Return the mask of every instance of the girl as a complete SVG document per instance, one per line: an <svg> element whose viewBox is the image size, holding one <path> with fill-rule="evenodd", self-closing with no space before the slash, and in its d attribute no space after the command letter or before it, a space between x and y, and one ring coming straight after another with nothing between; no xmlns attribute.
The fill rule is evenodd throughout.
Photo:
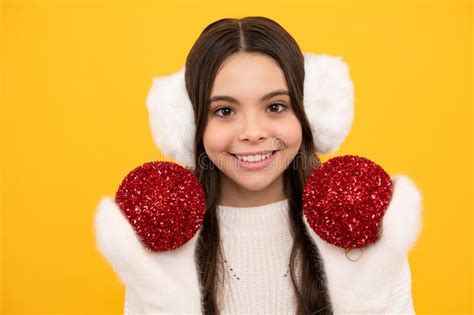
<svg viewBox="0 0 474 315"><path fill-rule="evenodd" d="M147 100L153 137L164 153L187 165L199 181L206 195L206 213L201 227L193 238L177 250L153 253L146 250L112 198L104 198L98 206L96 225L98 247L114 268L126 287L125 313L278 314L389 313L414 313L411 291L411 278L407 255L419 232L420 195L411 181L402 175L394 179L395 189L383 223L383 237L367 249L357 261L350 260L343 250L325 242L310 228L302 211L302 193L307 177L320 165L316 152L328 153L336 150L347 134L352 122L352 86L344 74L335 78L338 93L315 118L316 109L311 110L309 94L315 96L305 83L314 80L314 73L305 73L309 67L295 40L275 21L262 17L246 17L239 19L221 19L206 27L190 51L183 70L164 81L156 80ZM350 105L342 110L333 108L337 102ZM328 58L328 70L337 61ZM322 85L315 88L331 90L331 86ZM173 84L183 89L172 88Z"/></svg>

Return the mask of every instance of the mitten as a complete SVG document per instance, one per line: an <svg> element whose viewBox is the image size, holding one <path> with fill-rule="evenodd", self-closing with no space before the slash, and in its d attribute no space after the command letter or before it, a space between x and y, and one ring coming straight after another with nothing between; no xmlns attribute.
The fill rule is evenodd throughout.
<svg viewBox="0 0 474 315"><path fill-rule="evenodd" d="M95 219L96 243L100 252L108 261L126 288L126 297L133 297L134 309L144 314L167 313L201 314L200 291L194 253L205 210L205 201L204 194L196 178L188 171L175 163L167 162L151 162L137 168L128 174L117 192L115 199L109 196L102 198L97 208Z"/></svg>
<svg viewBox="0 0 474 315"><path fill-rule="evenodd" d="M303 198L304 222L310 235L316 244L324 265L327 286L334 313L339 314L384 314L388 313L407 314L414 314L411 292L411 275L408 260L408 254L421 230L421 195L415 185L407 176L399 175L390 178L381 167L367 159L355 156L344 156L331 159L324 163L310 175L304 189Z"/></svg>

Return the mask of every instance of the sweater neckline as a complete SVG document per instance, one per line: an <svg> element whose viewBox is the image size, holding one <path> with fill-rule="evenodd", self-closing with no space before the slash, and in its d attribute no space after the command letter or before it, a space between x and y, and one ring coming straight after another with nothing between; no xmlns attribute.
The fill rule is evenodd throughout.
<svg viewBox="0 0 474 315"><path fill-rule="evenodd" d="M290 230L289 209L288 199L284 199L276 202L252 207L235 207L231 206L217 205L217 211L221 234L244 235L261 235L278 234L283 232L287 232Z"/></svg>

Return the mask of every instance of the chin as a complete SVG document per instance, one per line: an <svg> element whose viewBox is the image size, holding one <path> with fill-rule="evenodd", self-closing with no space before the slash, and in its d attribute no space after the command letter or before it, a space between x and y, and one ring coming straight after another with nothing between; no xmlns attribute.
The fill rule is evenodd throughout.
<svg viewBox="0 0 474 315"><path fill-rule="evenodd" d="M269 187L275 180L275 178L271 178L262 174L264 176L254 176L242 174L238 177L240 178L232 179L232 181L242 189L246 189L245 190L257 192L265 189Z"/></svg>

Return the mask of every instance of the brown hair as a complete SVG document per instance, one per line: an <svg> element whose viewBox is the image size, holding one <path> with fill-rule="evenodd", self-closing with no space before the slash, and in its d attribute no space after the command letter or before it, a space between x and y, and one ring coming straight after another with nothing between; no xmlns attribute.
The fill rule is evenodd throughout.
<svg viewBox="0 0 474 315"><path fill-rule="evenodd" d="M289 33L275 21L265 17L256 16L237 19L226 18L218 20L208 25L203 31L191 49L186 59L185 80L187 91L193 106L196 128L194 147L196 168L192 171L200 182L206 195L206 212L198 239L195 254L201 288L202 307L205 314L218 314L219 275L223 276L221 260L219 254L221 249L219 227L216 209L220 196L220 172L206 154L203 143L203 136L207 120L211 89L218 69L225 59L236 52L257 52L265 54L275 59L283 70L287 83L293 110L302 127L302 144L298 153L284 172L284 189L289 202L290 227L294 240L290 258L290 273L298 304L297 314L332 314L332 308L330 304L325 283L324 267L317 248L309 236L303 221L302 202L302 193L306 180L313 170L321 165L316 152L310 127L303 106L304 58L299 46ZM301 283L297 283L295 275L296 264L301 265L300 274Z"/></svg>

